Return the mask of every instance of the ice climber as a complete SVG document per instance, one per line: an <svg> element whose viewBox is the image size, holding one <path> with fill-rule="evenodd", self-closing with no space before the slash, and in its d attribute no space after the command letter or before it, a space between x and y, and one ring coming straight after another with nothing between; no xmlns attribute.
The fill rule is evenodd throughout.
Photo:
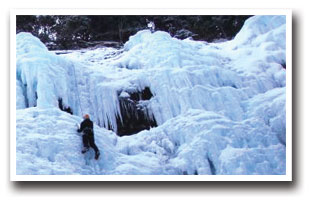
<svg viewBox="0 0 310 201"><path fill-rule="evenodd" d="M100 152L98 148L95 143L93 128L93 123L90 119L89 115L87 114L86 114L82 117L85 119L81 122L80 127L77 131L80 133L82 132L84 134L82 135L83 141L83 146L82 152L83 154L87 152L89 149L89 147L92 147L94 149L95 153L95 158L97 161L100 155Z"/></svg>

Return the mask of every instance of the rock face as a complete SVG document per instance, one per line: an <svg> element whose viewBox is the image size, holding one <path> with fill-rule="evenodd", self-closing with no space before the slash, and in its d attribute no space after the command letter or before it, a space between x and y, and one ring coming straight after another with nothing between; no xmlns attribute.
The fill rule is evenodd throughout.
<svg viewBox="0 0 310 201"><path fill-rule="evenodd" d="M153 127L157 126L156 120L154 118L153 114L149 111L148 106L149 101L153 96L148 86L141 91L128 92L129 97L122 97L121 95L119 101L121 113L121 118L117 118L117 129L118 127L117 134L120 136L135 134L143 130L147 130Z"/></svg>
<svg viewBox="0 0 310 201"><path fill-rule="evenodd" d="M62 102L62 98L59 98L58 101L58 105L59 109L68 113L72 115L73 113L71 108L69 107L64 106Z"/></svg>

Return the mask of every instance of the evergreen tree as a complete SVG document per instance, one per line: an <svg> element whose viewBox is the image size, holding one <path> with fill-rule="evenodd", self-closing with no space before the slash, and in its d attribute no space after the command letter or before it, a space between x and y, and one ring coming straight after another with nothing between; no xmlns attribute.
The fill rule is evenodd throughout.
<svg viewBox="0 0 310 201"><path fill-rule="evenodd" d="M55 47L48 46L49 48L64 49L68 49L88 47L92 41L116 41L122 44L126 42L130 36L143 29L147 29L147 20L155 22L156 31L159 30L169 32L171 36L181 39L191 37L196 40L202 40L210 42L221 39L225 39L229 40L233 38L243 25L244 21L251 16L209 15L146 15L144 16L130 15L81 15L17 15L16 30L17 33L22 31L29 32L38 37L46 44L53 42Z"/></svg>

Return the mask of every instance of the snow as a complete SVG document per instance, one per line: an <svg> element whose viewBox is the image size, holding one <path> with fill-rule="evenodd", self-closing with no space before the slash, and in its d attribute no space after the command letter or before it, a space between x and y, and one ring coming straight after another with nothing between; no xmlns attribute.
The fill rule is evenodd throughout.
<svg viewBox="0 0 310 201"><path fill-rule="evenodd" d="M16 37L17 50L16 61L16 148L17 174L144 174L148 175L213 174L277 175L286 174L286 72L282 65L286 62L285 25L285 16L253 16L246 21L243 27L233 40L217 43L208 43L186 39L182 40L171 37L167 32L143 30L130 37L121 50L105 47L93 49L64 52L58 55L54 52L50 52L37 38L28 33L19 33ZM140 100L137 105L146 108L146 116L150 119L154 118L158 126L130 136L120 137L116 135L118 128L117 119L122 119L119 99L128 99L131 93L141 91L147 86L153 95L149 100ZM85 156L81 154L81 137L75 134L76 124L82 121L81 115L89 113L96 125L95 130L96 143L101 152L101 158L95 162L93 151L88 152ZM73 110L73 116L57 108L59 98L63 99L63 104Z"/></svg>
<svg viewBox="0 0 310 201"><path fill-rule="evenodd" d="M95 162L93 158L94 153L91 149L85 156L81 154L82 144L81 138L76 131L76 124L81 122L81 117L71 115L56 108L51 108L41 109L37 107L32 107L22 110L18 110L16 117L16 152L17 156L16 160L17 174L48 175L86 174L93 174L97 172L101 173L110 169L114 159L109 157L117 155L113 148L116 136L111 132L95 126L94 130L96 134L96 142L99 147L105 147L105 149L101 151L102 157L100 161Z"/></svg>
<svg viewBox="0 0 310 201"><path fill-rule="evenodd" d="M137 135L123 138L118 144L119 148L123 153L136 154L142 153L146 151L156 154L164 163L167 173L174 174L196 174L212 174L213 171L216 174L280 174L285 172L285 147L279 141L276 135L267 126L255 119L246 120L245 122L235 122L228 119L213 112L208 112L201 110L189 110L188 112L168 121L161 126L148 131L141 132ZM262 162L269 168L268 170L260 168ZM229 146L236 152L234 153L229 150ZM248 168L242 167L242 161ZM241 168L242 172L236 170ZM127 146L127 150L123 149ZM212 169L210 163L212 163Z"/></svg>

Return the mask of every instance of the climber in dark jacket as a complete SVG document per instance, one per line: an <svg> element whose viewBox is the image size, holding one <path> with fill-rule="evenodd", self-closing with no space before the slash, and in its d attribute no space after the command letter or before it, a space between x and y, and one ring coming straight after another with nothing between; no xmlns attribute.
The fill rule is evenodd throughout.
<svg viewBox="0 0 310 201"><path fill-rule="evenodd" d="M82 151L83 154L87 152L89 149L89 147L92 147L94 149L95 153L95 159L98 160L100 153L99 149L98 148L95 143L93 128L93 123L90 119L88 114L85 114L83 118L85 119L81 122L80 127L77 131L80 133L81 132L83 132L82 139L83 137L83 145L84 147Z"/></svg>

